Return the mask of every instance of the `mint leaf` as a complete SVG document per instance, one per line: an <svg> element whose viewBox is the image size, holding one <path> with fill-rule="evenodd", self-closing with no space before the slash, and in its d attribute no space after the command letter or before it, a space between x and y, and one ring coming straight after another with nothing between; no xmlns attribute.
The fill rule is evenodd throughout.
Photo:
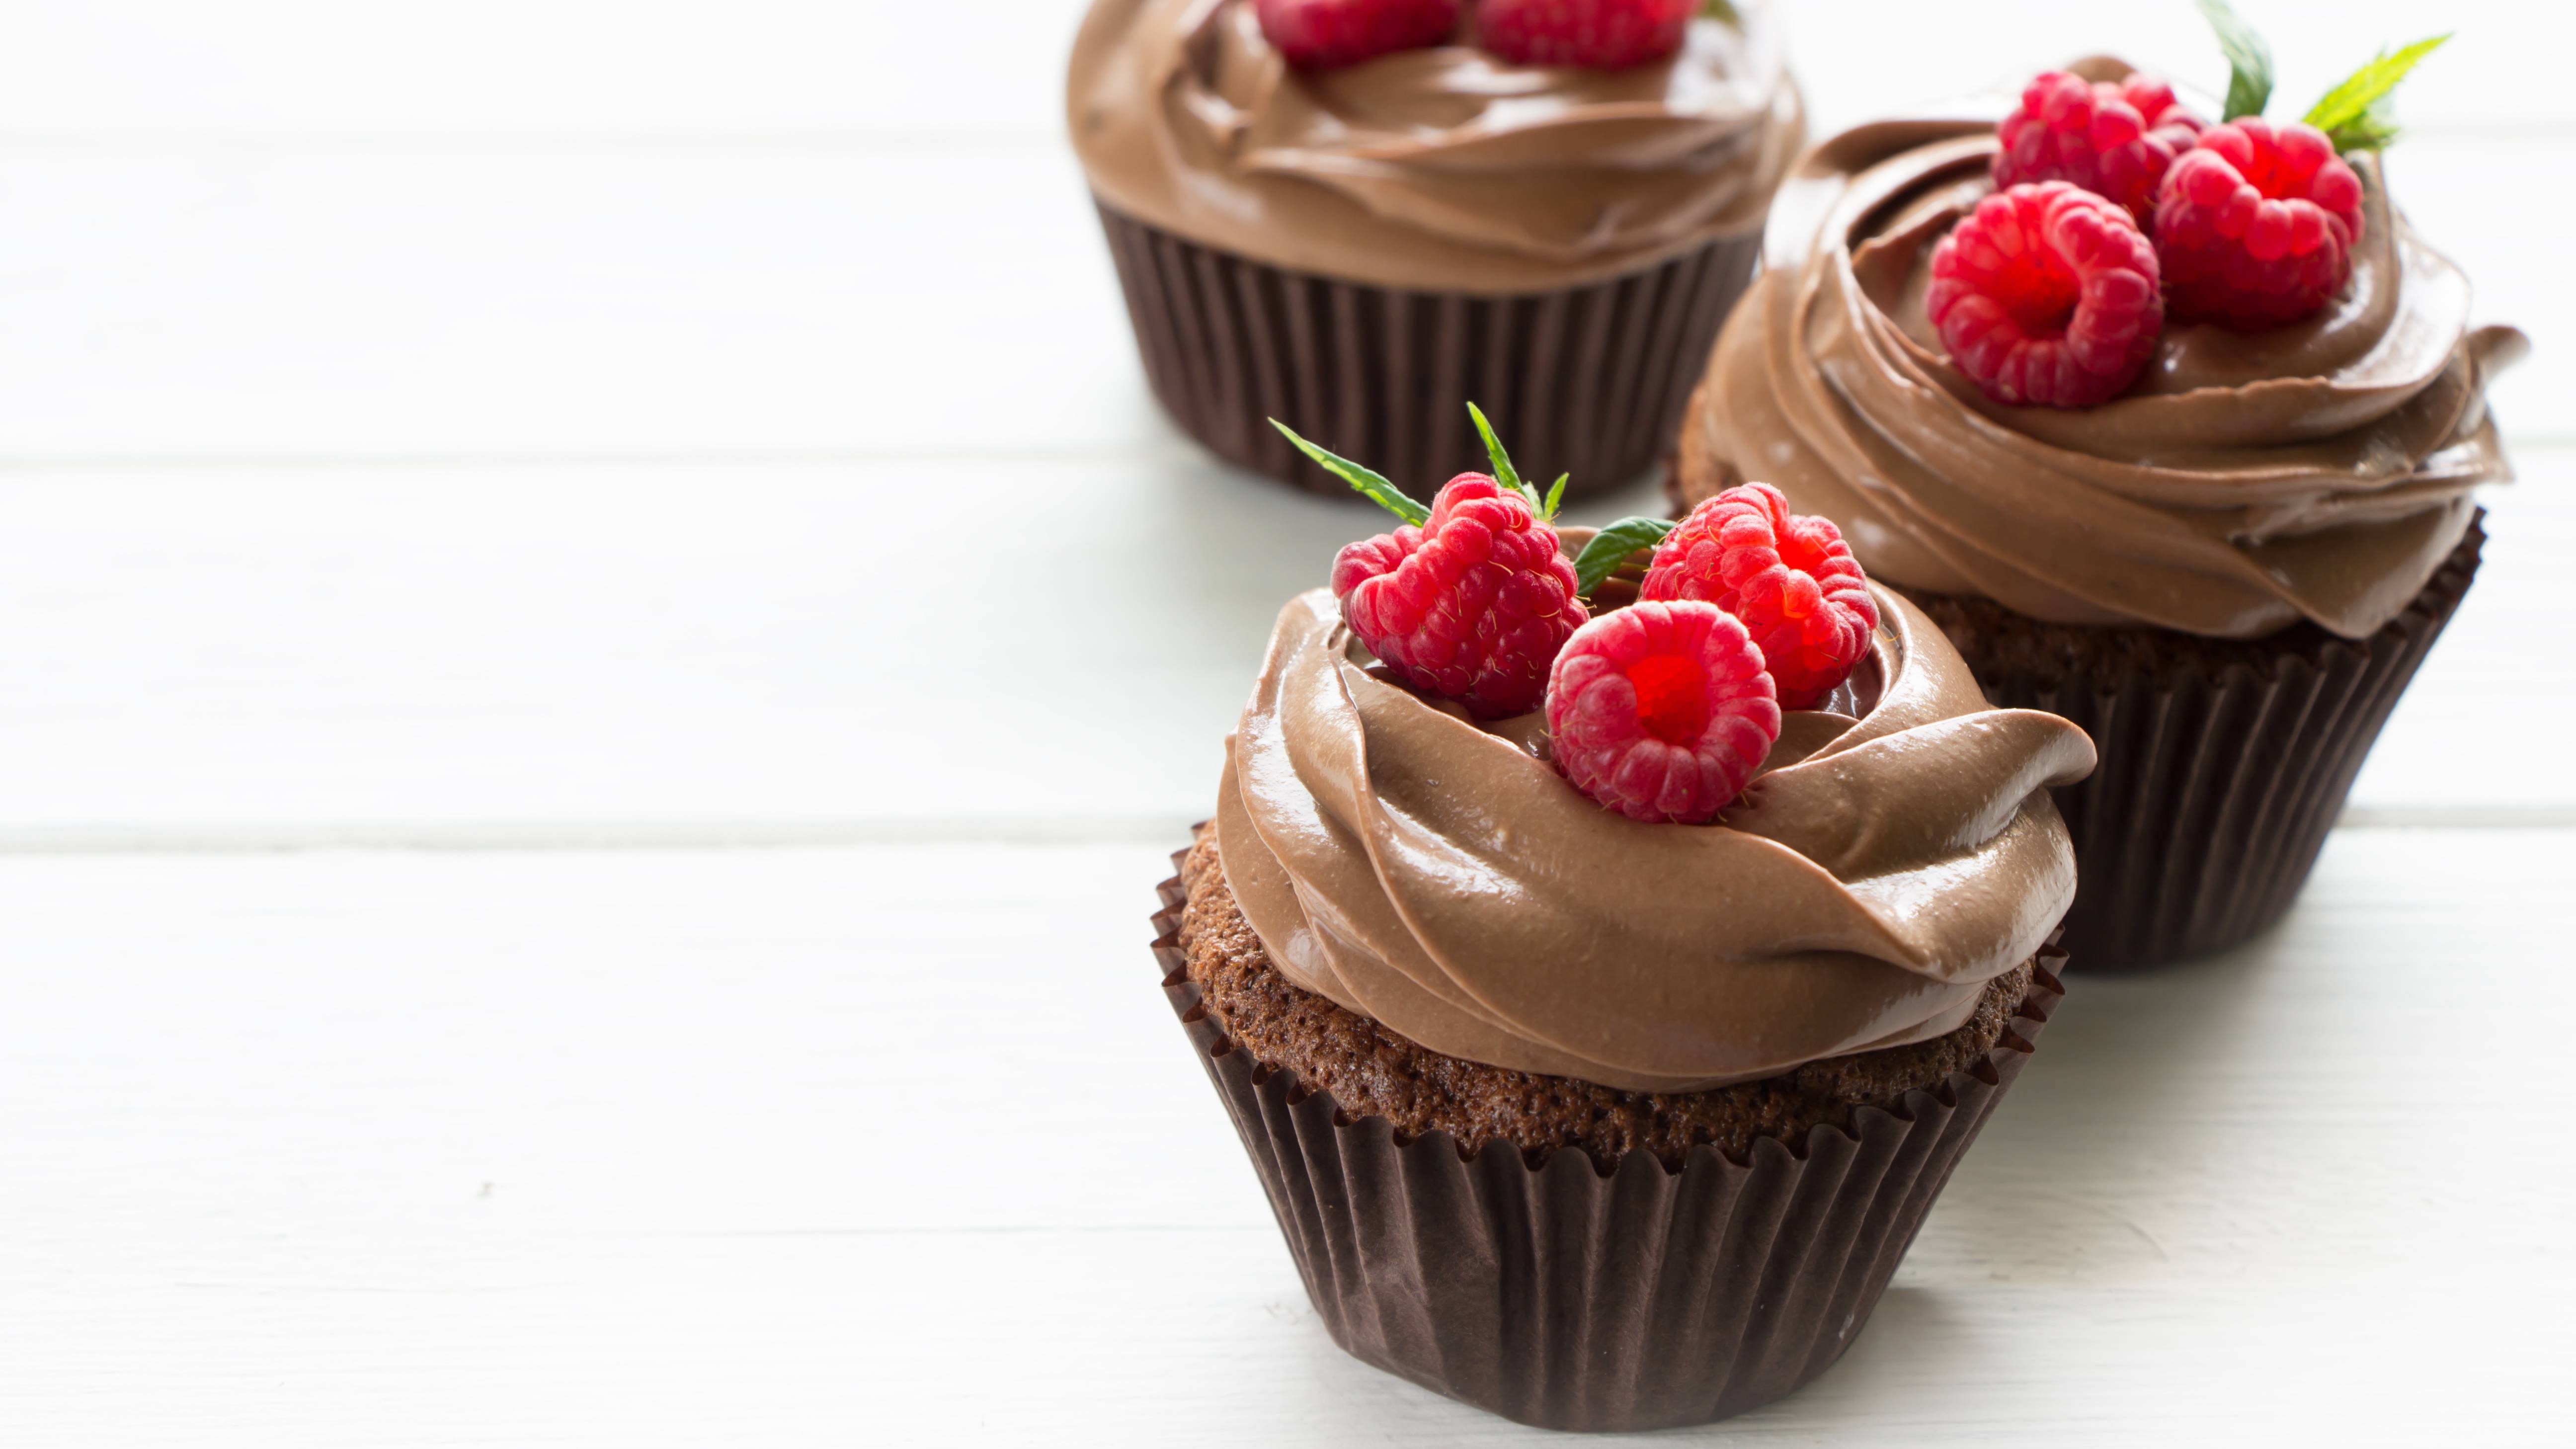
<svg viewBox="0 0 2576 1449"><path fill-rule="evenodd" d="M1699 12L1701 16L1741 28L1741 18L1735 6L1728 0L1704 0Z"/></svg>
<svg viewBox="0 0 2576 1449"><path fill-rule="evenodd" d="M1542 517L1551 521L1558 512L1564 491L1570 478L1570 473L1561 473L1548 492L1544 501Z"/></svg>
<svg viewBox="0 0 2576 1449"><path fill-rule="evenodd" d="M1644 517L1627 517L1607 525L1581 550L1575 561L1579 593L1588 596L1635 551L1657 545L1677 525L1671 520Z"/></svg>
<svg viewBox="0 0 2576 1449"><path fill-rule="evenodd" d="M1520 494L1545 515L1543 502L1535 490L1521 479L1487 419L1475 403L1469 401L1467 408L1489 456L1497 482L1506 489Z"/></svg>
<svg viewBox="0 0 2576 1449"><path fill-rule="evenodd" d="M2339 152L2382 149L2397 136L2391 104L2392 91L2420 60L2452 38L2448 33L2417 42L2392 53L2384 51L2326 94L2303 119L2327 135Z"/></svg>
<svg viewBox="0 0 2576 1449"><path fill-rule="evenodd" d="M2231 121L2249 115L2259 116L2267 106L2273 85L2273 61L2264 39L2222 0L2198 0L2201 10L2211 25L2232 69L2222 120Z"/></svg>
<svg viewBox="0 0 2576 1449"><path fill-rule="evenodd" d="M2366 151L2383 151L2401 135L2401 129L2395 122L2392 104L2384 97L2358 119L2327 133L2330 142L2338 153L2346 155Z"/></svg>
<svg viewBox="0 0 2576 1449"><path fill-rule="evenodd" d="M1284 424L1271 418L1272 425L1297 448L1316 463L1404 521L1418 526L1429 518L1429 508L1404 494L1382 475L1327 451L1305 440Z"/></svg>

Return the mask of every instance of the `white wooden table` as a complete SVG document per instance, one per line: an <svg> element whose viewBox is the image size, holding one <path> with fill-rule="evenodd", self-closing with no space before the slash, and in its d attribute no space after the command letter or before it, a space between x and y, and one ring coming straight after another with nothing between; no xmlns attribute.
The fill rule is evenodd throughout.
<svg viewBox="0 0 2576 1449"><path fill-rule="evenodd" d="M1538 1439L1346 1361L1320 1331L1230 1129L1150 984L1144 921L1166 852L1200 813L1274 609L1369 517L1227 473L1153 413L1056 111L1076 0L947 4L10 0L0 21L0 1443L14 1445L1485 1444ZM2576 1396L2566 880L2576 861L2575 672L2560 587L2576 554L2576 294L2564 274L2576 137L2567 22L2513 3L2250 3L2300 103L2379 43L2454 24L2463 35L2411 84L2394 175L2418 221L2539 349L2495 394L2525 480L2498 495L2487 571L2373 759L2302 907L2273 935L2220 961L2078 987L1847 1361L1804 1394L1698 1437L1781 1444L2570 1443ZM1973 8L1804 0L1797 50L1821 126L2105 47L2208 81L2214 55L2185 4L2116 17L2038 0Z"/></svg>

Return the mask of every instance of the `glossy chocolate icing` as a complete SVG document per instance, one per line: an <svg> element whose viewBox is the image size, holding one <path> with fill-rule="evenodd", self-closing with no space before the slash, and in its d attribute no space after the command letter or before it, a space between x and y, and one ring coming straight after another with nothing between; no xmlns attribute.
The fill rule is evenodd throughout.
<svg viewBox="0 0 2576 1449"><path fill-rule="evenodd" d="M1348 631L1328 590L1300 595L1282 613L1254 695L1230 748L1216 825L1225 876L1276 967L1293 981L1445 1055L1632 1090L1684 1091L1767 1077L1813 1060L1938 1037L1964 1023L1988 980L2030 959L2068 908L2075 886L2072 846L2046 790L2088 774L2094 753L2083 733L2055 715L1989 708L1948 640L1899 595L1875 589L1884 622L1870 655L1827 710L1791 712L1764 770L1720 825L1690 826L1633 822L1583 797L1546 762L1543 722L1536 715L1479 726L1387 681Z"/></svg>
<svg viewBox="0 0 2576 1449"><path fill-rule="evenodd" d="M1068 88L1068 125L1094 190L1107 205L1168 232L1291 270L1416 291L1512 294L1552 290L1652 267L1723 236L1750 234L1804 135L1798 94L1783 70L1777 28L1765 4L1739 3L1740 24L1694 20L1682 53L1662 62L1615 72L1509 65L1464 42L1397 53L1335 71L1289 69L1261 33L1250 0L1095 0L1076 42Z"/></svg>

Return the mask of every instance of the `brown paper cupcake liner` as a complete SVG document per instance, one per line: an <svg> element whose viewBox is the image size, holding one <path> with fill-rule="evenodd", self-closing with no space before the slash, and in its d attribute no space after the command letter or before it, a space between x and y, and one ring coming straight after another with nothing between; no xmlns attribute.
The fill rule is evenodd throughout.
<svg viewBox="0 0 2576 1449"><path fill-rule="evenodd" d="M1658 266L1600 283L1531 295L1495 297L1389 289L1294 272L1188 242L1100 204L1099 208L1152 391L1179 426L1225 460L1306 489L1348 496L1350 489L1294 452L1269 424L1271 418L1418 491L1487 462L1464 406L1473 400L1492 418L1524 471L1544 481L1569 472L1568 496L1609 488L1645 470L1667 447L1721 324L1750 281L1760 242L1759 229L1715 242Z"/></svg>
<svg viewBox="0 0 2576 1449"><path fill-rule="evenodd" d="M2121 665L2117 649L2048 676L2004 660L2016 640L1950 630L1992 704L2061 714L2092 736L2100 762L2091 778L2054 793L2075 845L2080 886L2063 938L2075 961L2086 969L2145 966L2193 958L2240 944L2275 922L2296 900L2385 721L2474 581L2485 536L2482 513L2424 590L2396 619L2365 639L2347 641L2306 625L2246 647L2229 646L2219 667ZM1918 598L1946 626L1942 600Z"/></svg>
<svg viewBox="0 0 2576 1449"><path fill-rule="evenodd" d="M1166 994L1238 1129L1317 1311L1336 1343L1363 1361L1454 1398L1527 1424L1574 1430L1636 1430L1713 1422L1784 1396L1828 1368L1858 1335L1964 1150L2020 1070L2064 989L2052 971L2066 956L2054 944L2042 951L2029 993L1999 1042L1969 1069L1905 1094L1895 1110L1861 1106L1849 1131L1817 1125L1799 1145L1764 1137L1740 1163L1703 1144L1674 1171L1643 1151L1601 1164L1579 1149L1533 1157L1501 1144L1465 1156L1446 1131L1401 1139L1385 1116L1349 1116L1329 1096L1252 1061L1202 1004L1178 940L1185 890L1178 876L1162 884L1154 947Z"/></svg>

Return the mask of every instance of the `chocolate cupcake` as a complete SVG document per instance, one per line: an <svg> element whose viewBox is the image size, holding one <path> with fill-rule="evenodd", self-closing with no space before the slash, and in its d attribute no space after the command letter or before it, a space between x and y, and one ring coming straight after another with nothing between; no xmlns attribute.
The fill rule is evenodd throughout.
<svg viewBox="0 0 2576 1449"><path fill-rule="evenodd" d="M1415 46L1352 61L1348 52L1299 52L1296 66L1265 30L1262 12L1298 9L1243 0L1094 0L1074 48L1067 101L1070 131L1097 200L1153 393L1183 429L1226 460L1288 482L1323 486L1265 422L1274 417L1406 476L1445 477L1480 457L1460 405L1472 398L1515 420L1524 454L1597 487L1620 483L1662 456L1708 345L1751 274L1770 193L1803 139L1801 111L1768 6L1746 0L1729 20L1687 17L1698 5L1630 7L1672 10L1670 55L1598 55L1621 66L1516 63L1452 0L1391 8L1449 16Z"/></svg>
<svg viewBox="0 0 2576 1449"><path fill-rule="evenodd" d="M1289 602L1230 750L1214 813L1164 886L1156 949L1166 988L1239 1129L1319 1313L1338 1344L1387 1371L1525 1423L1598 1431L1703 1423L1765 1403L1820 1374L1852 1343L1962 1151L2017 1072L2059 995L2052 932L2075 891L2071 846L2048 795L2093 763L2082 732L2049 714L1990 708L1940 630L1897 594L1849 579L1827 607L1871 624L1807 708L1779 709L1766 596L1748 587L1729 613L1662 578L1610 575L1630 546L1616 536L1570 563L1542 505L1512 486L1508 468L1454 480L1418 524L1343 550L1333 584ZM1744 525L1727 535L1732 573L1804 573Z"/></svg>
<svg viewBox="0 0 2576 1449"><path fill-rule="evenodd" d="M2239 943L2277 919L2297 894L2381 725L2475 576L2481 538L2473 489L2511 476L2482 392L2523 343L2509 328L2470 328L2468 283L2406 224L2375 149L2385 133L2165 117L2178 145L2146 160L2163 181L2112 203L2066 196L2067 182L2013 185L2059 138L2032 139L2060 87L2109 112L2119 95L2161 96L2126 112L2126 135L2171 92L2098 60L1975 113L1869 124L1830 139L1800 160L1768 230L1765 276L1722 334L1682 430L1676 488L1685 504L1756 477L1841 525L1856 555L1948 632L1993 703L2064 714L2094 736L2102 767L2057 796L2076 843L2083 885L2066 930L2073 959L2087 966L2139 965L2199 955ZM2086 216L2055 255L2117 270L2118 313L2093 330L2091 290L2048 321L1991 262L1994 225L2044 227L2079 202ZM2260 194L2233 167L2255 153L2301 171ZM2287 218L2269 243L2238 216ZM2384 123L2365 97L2354 126Z"/></svg>

